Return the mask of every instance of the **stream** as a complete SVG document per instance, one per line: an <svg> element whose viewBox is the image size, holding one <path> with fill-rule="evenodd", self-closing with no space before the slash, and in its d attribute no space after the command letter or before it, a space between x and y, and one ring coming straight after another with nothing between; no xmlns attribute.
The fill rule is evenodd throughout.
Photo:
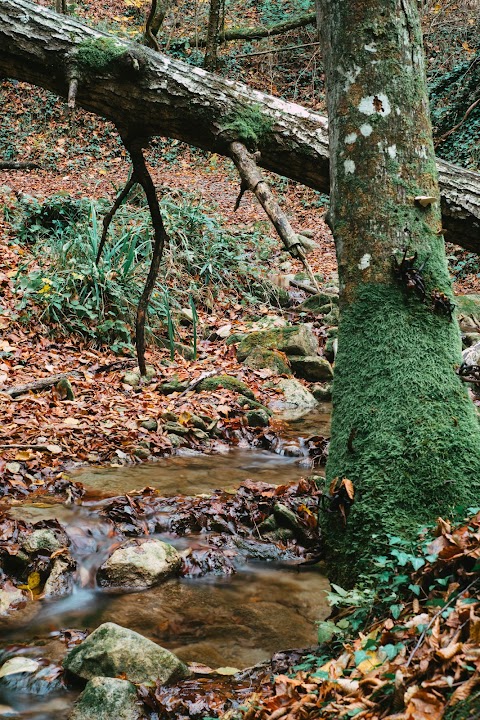
<svg viewBox="0 0 480 720"><path fill-rule="evenodd" d="M119 541L99 511L106 498L150 486L167 496L205 494L220 488L232 493L246 479L278 485L293 482L311 473L302 450L304 439L313 434L328 435L329 414L324 408L287 425L275 453L253 450L235 450L223 455L199 455L190 453L136 466L81 468L73 476L87 487L87 494L81 503L69 506L53 502L25 502L11 508L10 515L29 522L55 518L60 522L71 542L71 553L77 563L72 594L65 597L28 603L25 609L12 614L9 625L0 625L0 663L10 656L20 654L33 659L48 659L47 671L61 663L67 649L61 637L64 630L92 630L102 623L112 621L136 631L174 652L184 661L200 663L213 667L231 666L241 669L268 659L279 650L312 646L316 643L316 622L330 614L326 596L328 581L317 565L297 567L283 563L244 561L238 565L236 574L228 576L211 574L196 578L176 578L143 592L121 593L103 590L95 584L96 571ZM56 680L43 680L37 673L32 681L21 685L0 680L0 716L39 720L67 718L77 693L55 688ZM202 547L202 536L177 537L159 534L158 538L172 544L180 551Z"/></svg>

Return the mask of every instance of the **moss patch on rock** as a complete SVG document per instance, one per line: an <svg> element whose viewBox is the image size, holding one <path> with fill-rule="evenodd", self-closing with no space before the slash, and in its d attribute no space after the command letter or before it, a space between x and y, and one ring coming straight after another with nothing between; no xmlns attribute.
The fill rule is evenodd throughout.
<svg viewBox="0 0 480 720"><path fill-rule="evenodd" d="M253 332L248 335L238 346L237 351L237 358L241 361L245 360L252 350L257 347L269 349L275 349L283 352L287 355L315 355L317 351L318 343L316 338L309 325L302 324L294 326L275 328L269 330Z"/></svg>
<svg viewBox="0 0 480 720"><path fill-rule="evenodd" d="M248 367L255 370L266 369L272 370L275 374L284 375L282 374L291 375L291 369L286 355L278 350L270 350L260 347L255 347L249 354L243 363Z"/></svg>
<svg viewBox="0 0 480 720"><path fill-rule="evenodd" d="M248 398L254 399L255 398L254 394L245 383L232 376L226 375L218 375L209 378L205 378L197 387L197 391L214 391L219 388L223 388L244 395Z"/></svg>

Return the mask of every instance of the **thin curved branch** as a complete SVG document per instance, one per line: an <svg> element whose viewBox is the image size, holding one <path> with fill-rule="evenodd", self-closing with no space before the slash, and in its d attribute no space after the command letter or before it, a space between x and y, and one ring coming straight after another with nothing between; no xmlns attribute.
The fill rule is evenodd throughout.
<svg viewBox="0 0 480 720"><path fill-rule="evenodd" d="M103 220L103 229L95 263L98 265L106 240L108 229L115 214L128 195L133 186L137 183L137 180L134 172L132 172L130 177L122 190L117 197L112 207Z"/></svg>
<svg viewBox="0 0 480 720"><path fill-rule="evenodd" d="M124 144L131 157L133 168L132 178L134 177L144 190L148 203L154 231L154 237L152 258L149 271L142 294L137 307L136 326L136 346L139 369L142 376L146 376L145 347L145 324L149 301L157 278L164 247L168 240L168 236L163 223L159 204L154 184L147 168L143 154L143 148L148 142L143 138L132 138L122 137Z"/></svg>

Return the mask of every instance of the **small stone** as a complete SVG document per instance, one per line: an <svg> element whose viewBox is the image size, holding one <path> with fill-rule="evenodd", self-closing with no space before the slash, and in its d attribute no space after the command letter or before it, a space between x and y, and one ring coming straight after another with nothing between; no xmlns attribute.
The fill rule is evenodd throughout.
<svg viewBox="0 0 480 720"><path fill-rule="evenodd" d="M48 528L41 528L29 533L21 534L19 540L22 547L27 553L34 553L43 550L51 553L69 545L69 540L65 533L59 530L55 530Z"/></svg>
<svg viewBox="0 0 480 720"><path fill-rule="evenodd" d="M167 433L173 433L182 436L187 435L190 431L190 429L178 422L167 421L164 426L164 431Z"/></svg>
<svg viewBox="0 0 480 720"><path fill-rule="evenodd" d="M180 436L173 433L168 433L167 436L170 441L173 448L179 448L183 446L187 443L186 439Z"/></svg>
<svg viewBox="0 0 480 720"><path fill-rule="evenodd" d="M178 415L170 411L167 411L162 414L162 418L164 421L177 422L178 419Z"/></svg>
<svg viewBox="0 0 480 720"><path fill-rule="evenodd" d="M320 402L329 402L332 397L332 387L331 383L323 383L325 384L318 383L312 387L311 391L316 400Z"/></svg>
<svg viewBox="0 0 480 720"><path fill-rule="evenodd" d="M209 440L209 434L206 432L200 429L196 428L194 428L191 432L193 436L197 438L199 440Z"/></svg>
<svg viewBox="0 0 480 720"><path fill-rule="evenodd" d="M141 427L149 431L157 431L158 427L158 424L156 420L152 418L145 420L140 423L140 427Z"/></svg>
<svg viewBox="0 0 480 720"><path fill-rule="evenodd" d="M143 446L139 445L140 446L136 446L133 452L134 456L140 459L147 459L149 458L151 454L149 449Z"/></svg>
<svg viewBox="0 0 480 720"><path fill-rule="evenodd" d="M132 387L138 387L140 383L140 374L136 372L130 371L124 372L124 374L122 379L123 383L128 385Z"/></svg>
<svg viewBox="0 0 480 720"><path fill-rule="evenodd" d="M11 610L15 608L26 600L22 590L12 587L10 588L0 588L0 616L8 615Z"/></svg>
<svg viewBox="0 0 480 720"><path fill-rule="evenodd" d="M134 683L141 683L158 680L162 685L189 676L188 669L174 654L139 634L109 621L101 625L79 645L73 648L66 657L63 664L65 669L73 674L86 680L96 677L115 677L122 675L128 680Z"/></svg>
<svg viewBox="0 0 480 720"><path fill-rule="evenodd" d="M269 422L269 414L265 410L259 409L251 410L246 413L247 423L249 427L264 427L268 426Z"/></svg>
<svg viewBox="0 0 480 720"><path fill-rule="evenodd" d="M68 720L112 720L139 720L143 715L141 708L137 703L137 695L135 686L129 681L117 678L103 677L93 677L87 684L78 699Z"/></svg>
<svg viewBox="0 0 480 720"><path fill-rule="evenodd" d="M157 387L158 392L163 395L168 395L177 392L183 392L188 386L188 381L180 381L177 377L173 376L170 380L160 384Z"/></svg>

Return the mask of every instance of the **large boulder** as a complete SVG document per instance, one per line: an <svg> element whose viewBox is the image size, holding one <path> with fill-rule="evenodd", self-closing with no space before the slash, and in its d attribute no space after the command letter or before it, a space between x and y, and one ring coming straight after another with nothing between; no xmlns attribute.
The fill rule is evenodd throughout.
<svg viewBox="0 0 480 720"><path fill-rule="evenodd" d="M89 681L77 701L70 716L70 720L112 720L139 720L143 715L141 708L137 701L136 687L130 682L122 679L107 677L96 677Z"/></svg>
<svg viewBox="0 0 480 720"><path fill-rule="evenodd" d="M290 359L290 364L295 375L306 380L313 382L319 382L330 381L333 377L333 372L332 367L326 358L318 356L299 357L293 356Z"/></svg>
<svg viewBox="0 0 480 720"><path fill-rule="evenodd" d="M309 324L302 324L294 326L277 328L249 333L245 339L240 342L237 348L237 358L241 361L245 360L253 349L259 347L279 350L289 356L308 356L317 354L318 344L318 340Z"/></svg>
<svg viewBox="0 0 480 720"><path fill-rule="evenodd" d="M84 641L69 652L63 664L67 671L86 680L99 676L114 678L121 675L130 681L136 683L159 680L163 685L189 676L188 668L172 653L136 632L110 622L101 625Z"/></svg>
<svg viewBox="0 0 480 720"><path fill-rule="evenodd" d="M257 347L252 349L243 364L254 370L267 369L278 375L291 375L291 369L287 358L285 354L277 350L269 350L261 347Z"/></svg>
<svg viewBox="0 0 480 720"><path fill-rule="evenodd" d="M139 590L146 589L158 584L167 578L177 573L181 565L181 557L173 546L153 538L148 538L141 540L129 540L116 549L97 571L97 580L101 586Z"/></svg>

